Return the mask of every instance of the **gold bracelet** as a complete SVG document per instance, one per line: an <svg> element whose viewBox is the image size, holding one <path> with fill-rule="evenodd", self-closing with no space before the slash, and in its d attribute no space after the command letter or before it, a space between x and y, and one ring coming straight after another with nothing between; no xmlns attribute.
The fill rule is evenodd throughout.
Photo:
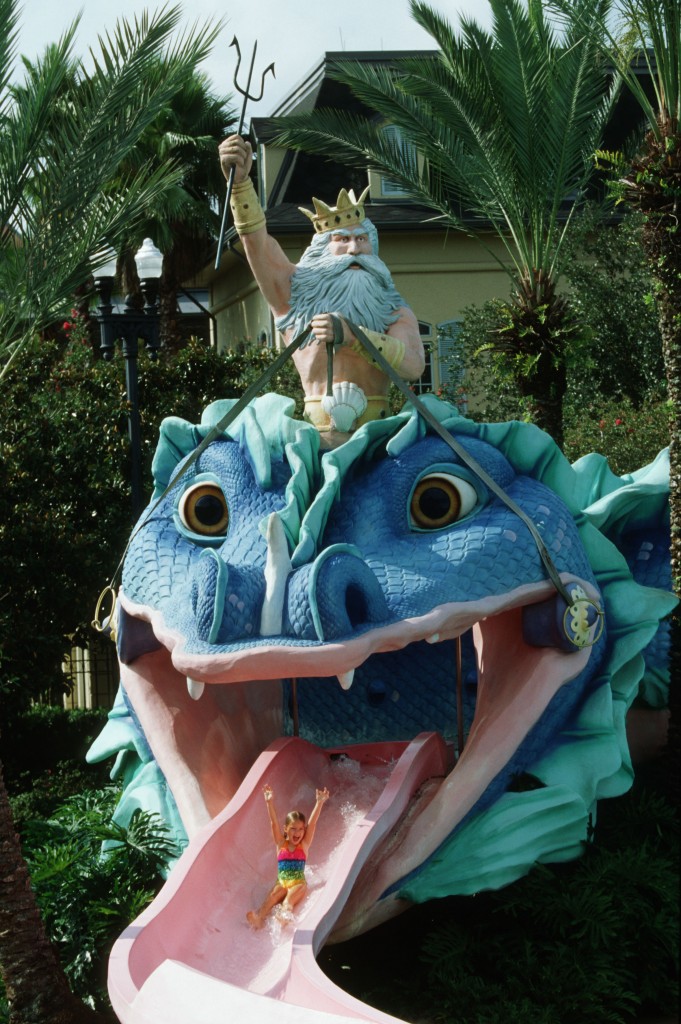
<svg viewBox="0 0 681 1024"><path fill-rule="evenodd" d="M253 233L264 227L266 222L265 216L250 177L241 182L234 184L231 195L230 204L236 230L240 236Z"/></svg>
<svg viewBox="0 0 681 1024"><path fill-rule="evenodd" d="M398 371L403 361L406 350L405 341L366 328L362 326L362 330L386 360L392 368ZM366 360L377 366L376 361L364 347L360 341L356 340L351 349L364 356Z"/></svg>

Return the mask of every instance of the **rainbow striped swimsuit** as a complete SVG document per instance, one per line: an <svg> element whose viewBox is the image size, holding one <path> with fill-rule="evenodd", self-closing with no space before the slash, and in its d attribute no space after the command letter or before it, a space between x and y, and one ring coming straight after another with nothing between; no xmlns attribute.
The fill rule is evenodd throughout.
<svg viewBox="0 0 681 1024"><path fill-rule="evenodd" d="M279 850L277 859L278 863L278 883L285 888L289 889L305 882L305 873L306 854L303 848L299 846L291 852L286 845Z"/></svg>

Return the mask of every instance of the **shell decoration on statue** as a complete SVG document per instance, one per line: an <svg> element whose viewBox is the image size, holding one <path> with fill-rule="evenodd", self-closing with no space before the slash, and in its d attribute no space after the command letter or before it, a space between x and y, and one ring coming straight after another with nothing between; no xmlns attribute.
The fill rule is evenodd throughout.
<svg viewBox="0 0 681 1024"><path fill-rule="evenodd" d="M323 396L321 403L324 410L330 417L332 428L342 432L350 432L358 418L363 414L367 407L367 399L362 389L357 385L351 382L344 381L339 383L333 384L332 395Z"/></svg>

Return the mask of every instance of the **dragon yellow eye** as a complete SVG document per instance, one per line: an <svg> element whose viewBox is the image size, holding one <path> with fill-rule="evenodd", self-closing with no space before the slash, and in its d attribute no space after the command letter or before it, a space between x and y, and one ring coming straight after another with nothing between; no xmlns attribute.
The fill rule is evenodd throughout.
<svg viewBox="0 0 681 1024"><path fill-rule="evenodd" d="M473 510L478 502L478 495L473 485L458 477L443 473L432 473L422 478L418 483L411 498L410 511L412 525L421 529L439 529L455 523Z"/></svg>
<svg viewBox="0 0 681 1024"><path fill-rule="evenodd" d="M229 522L229 512L225 496L219 485L211 482L203 482L190 487L183 495L178 506L178 512L183 525L189 530L196 534L209 537L220 536L226 534Z"/></svg>

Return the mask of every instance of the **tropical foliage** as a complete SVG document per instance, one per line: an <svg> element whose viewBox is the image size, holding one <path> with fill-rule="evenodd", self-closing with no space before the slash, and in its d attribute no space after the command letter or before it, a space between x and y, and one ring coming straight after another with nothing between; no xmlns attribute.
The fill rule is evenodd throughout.
<svg viewBox="0 0 681 1024"><path fill-rule="evenodd" d="M664 367L658 308L649 266L642 247L643 222L640 215L624 211L624 216L604 218L601 207L590 206L575 219L569 236L565 275L570 288L571 301L579 317L583 330L583 342L570 360L567 402L574 406L585 405L595 394L614 399L625 397L637 408L658 398L665 398Z"/></svg>
<svg viewBox="0 0 681 1024"><path fill-rule="evenodd" d="M589 206L574 220L566 244L565 277L570 286L571 302L582 323L582 344L566 352L567 388L564 403L564 452L571 461L593 450L606 455L614 472L630 472L650 462L668 443L669 420L658 313L650 271L641 246L641 216L629 213L616 223L603 219L600 208ZM480 341L498 330L504 304L498 299L464 310L451 377L457 381L461 360L467 368L465 385L469 415L482 421L521 418L524 410L511 376ZM443 396L454 401L455 395L447 386Z"/></svg>
<svg viewBox="0 0 681 1024"><path fill-rule="evenodd" d="M161 887L161 868L177 852L160 817L136 811L126 829L110 822L119 794L113 786L103 790L84 792L70 798L45 821L34 820L25 827L24 840L32 882L49 935L57 947L73 992L83 998L88 997L98 1010L109 1006L105 988L106 959L114 941L151 900ZM102 857L102 843L106 843L108 852Z"/></svg>
<svg viewBox="0 0 681 1024"><path fill-rule="evenodd" d="M459 33L426 3L410 0L414 20L431 35L440 53L436 59L409 58L388 66L340 62L331 75L349 88L376 115L364 117L328 110L281 119L280 143L380 171L448 225L471 233L471 218L479 218L479 238L491 231L503 248L502 265L511 276L511 297L504 309L505 327L494 340L533 418L560 442L562 434L561 406L565 390L565 351L577 338L577 325L567 300L557 292L563 266L563 246L570 217L582 198L592 170L592 154L598 146L615 90L599 51L598 33L581 31L582 20L596 28L607 0L576 0L574 18L559 37L539 0L491 0L492 32L485 32L475 21L462 17ZM383 129L389 123L399 134Z"/></svg>
<svg viewBox="0 0 681 1024"><path fill-rule="evenodd" d="M181 171L167 163L139 166L119 175L124 160L170 101L191 70L208 54L218 30L201 24L173 38L180 20L180 8L170 7L155 15L142 14L131 23L120 21L113 32L100 37L100 51L87 63L74 57L77 21L29 68L21 85L13 86L19 6L16 0L0 0L0 287L0 378L4 375L24 344L34 333L62 316L77 289L88 279L93 262L104 262L104 248L124 237L158 197L181 180ZM114 193L105 186L116 178L118 186Z"/></svg>
<svg viewBox="0 0 681 1024"><path fill-rule="evenodd" d="M126 293L138 289L133 255L145 237L151 237L164 256L159 292L161 346L177 346L179 335L176 310L179 290L182 284L193 277L210 259L211 248L219 232L219 208L225 192L225 183L216 156L217 146L228 131L233 115L226 98L214 94L204 73L193 70L141 138L122 167L128 173L170 161L180 174L177 181L149 205L142 220L123 245L121 263L125 270ZM118 187L117 181L112 183L114 192Z"/></svg>
<svg viewBox="0 0 681 1024"><path fill-rule="evenodd" d="M106 963L113 942L157 893L162 883L161 868L176 851L164 825L157 816L137 811L126 828L110 823L119 795L115 787L94 788L81 784L81 791L48 804L43 800L44 816L34 815L23 822L21 836L32 883L49 938L58 950L72 992L89 1005L109 1017L111 1012L106 990ZM10 798L16 821L26 793ZM102 843L107 845L107 853L102 855Z"/></svg>

